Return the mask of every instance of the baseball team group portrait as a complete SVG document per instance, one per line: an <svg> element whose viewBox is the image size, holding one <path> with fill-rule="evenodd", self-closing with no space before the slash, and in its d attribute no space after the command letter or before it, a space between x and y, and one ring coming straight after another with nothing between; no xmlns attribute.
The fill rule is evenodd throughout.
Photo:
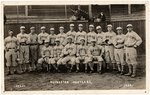
<svg viewBox="0 0 150 95"><path fill-rule="evenodd" d="M3 8L4 8L4 91L37 91L66 90L135 90L137 89L142 90L146 89L146 4L100 4L78 5L9 5L5 4Z"/></svg>

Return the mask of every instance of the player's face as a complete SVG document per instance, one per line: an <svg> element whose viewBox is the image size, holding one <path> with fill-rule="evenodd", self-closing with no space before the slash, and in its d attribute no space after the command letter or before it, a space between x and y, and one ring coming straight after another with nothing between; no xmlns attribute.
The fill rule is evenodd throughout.
<svg viewBox="0 0 150 95"><path fill-rule="evenodd" d="M70 28L71 31L75 29L74 28L72 25Z"/></svg>
<svg viewBox="0 0 150 95"><path fill-rule="evenodd" d="M97 32L100 33L101 33L102 29L97 29Z"/></svg>
<svg viewBox="0 0 150 95"><path fill-rule="evenodd" d="M89 27L89 31L93 31L95 29L93 27Z"/></svg>
<svg viewBox="0 0 150 95"><path fill-rule="evenodd" d="M58 41L56 41L56 45L59 45L60 42Z"/></svg>
<svg viewBox="0 0 150 95"><path fill-rule="evenodd" d="M45 32L45 29L41 29L41 32Z"/></svg>
<svg viewBox="0 0 150 95"><path fill-rule="evenodd" d="M118 34L122 34L122 29L120 29L118 30L117 31Z"/></svg>
<svg viewBox="0 0 150 95"><path fill-rule="evenodd" d="M35 29L32 29L30 30L32 34L33 33L35 32Z"/></svg>
<svg viewBox="0 0 150 95"><path fill-rule="evenodd" d="M107 30L110 31L112 30L112 27L107 27Z"/></svg>
<svg viewBox="0 0 150 95"><path fill-rule="evenodd" d="M128 27L127 30L127 31L131 32L133 28L132 27Z"/></svg>
<svg viewBox="0 0 150 95"><path fill-rule="evenodd" d="M13 32L11 30L9 33L9 36L13 36Z"/></svg>
<svg viewBox="0 0 150 95"><path fill-rule="evenodd" d="M95 42L91 42L91 45L94 46L95 46Z"/></svg>
<svg viewBox="0 0 150 95"><path fill-rule="evenodd" d="M64 29L59 29L60 33L64 33Z"/></svg>
<svg viewBox="0 0 150 95"><path fill-rule="evenodd" d="M25 29L20 29L20 32L23 33L25 32Z"/></svg>
<svg viewBox="0 0 150 95"><path fill-rule="evenodd" d="M48 47L49 45L49 43L45 43L45 46Z"/></svg>
<svg viewBox="0 0 150 95"><path fill-rule="evenodd" d="M68 41L68 43L72 43L72 39L69 38Z"/></svg>
<svg viewBox="0 0 150 95"><path fill-rule="evenodd" d="M86 41L82 40L81 41L81 45L84 45L84 42Z"/></svg>
<svg viewBox="0 0 150 95"><path fill-rule="evenodd" d="M79 31L82 31L83 29L83 27L79 27Z"/></svg>
<svg viewBox="0 0 150 95"><path fill-rule="evenodd" d="M51 32L49 33L54 34L54 31L52 30L49 31Z"/></svg>

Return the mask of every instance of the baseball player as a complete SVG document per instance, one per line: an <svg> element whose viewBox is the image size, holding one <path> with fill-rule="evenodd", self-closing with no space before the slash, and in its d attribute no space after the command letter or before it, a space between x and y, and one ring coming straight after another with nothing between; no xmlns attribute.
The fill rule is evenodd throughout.
<svg viewBox="0 0 150 95"><path fill-rule="evenodd" d="M99 45L104 46L104 37L105 35L103 31L102 30L101 26L97 26L96 29L97 33L98 33L96 38L97 38L96 42L98 46Z"/></svg>
<svg viewBox="0 0 150 95"><path fill-rule="evenodd" d="M91 70L90 73L92 73L94 71L93 66L95 64L91 63L96 60L97 62L98 60L97 68L97 72L101 74L102 72L102 64L103 60L102 56L104 52L104 47L97 45L96 44L96 40L91 40L91 45L88 50L88 64ZM87 68L86 69L87 71Z"/></svg>
<svg viewBox="0 0 150 95"><path fill-rule="evenodd" d="M87 51L87 46L85 44L85 38L81 38L80 41L81 44L77 47L77 51L76 56L77 56L76 59L76 72L80 71L79 70L79 65L81 62L85 63L86 66L84 67L87 67L87 58L88 60Z"/></svg>
<svg viewBox="0 0 150 95"><path fill-rule="evenodd" d="M89 31L90 31L87 35L87 45L89 46L91 44L91 40L96 40L97 35L94 31L94 25L90 24L92 25L89 25Z"/></svg>
<svg viewBox="0 0 150 95"><path fill-rule="evenodd" d="M76 60L75 56L76 52L76 47L74 43L72 43L73 37L71 36L69 36L67 37L68 43L64 48L63 52L65 56L62 60L63 64L66 64L67 68L69 69L68 72L71 72L72 69L75 64L75 60ZM70 65L72 66L67 66Z"/></svg>
<svg viewBox="0 0 150 95"><path fill-rule="evenodd" d="M58 38L55 40L56 46L55 45L53 51L54 49L54 58L52 58L51 63L55 69L59 72L61 71L58 69L59 67L59 65L64 64L62 63L63 53L63 47L64 49L63 45L60 44L60 40ZM56 66L57 63L57 68Z"/></svg>
<svg viewBox="0 0 150 95"><path fill-rule="evenodd" d="M70 31L68 31L66 35L68 36L66 37L71 36L73 38L72 41L74 43L75 43L76 31L74 31L74 24L70 24Z"/></svg>
<svg viewBox="0 0 150 95"><path fill-rule="evenodd" d="M130 76L131 74L131 77L136 77L136 70L137 60L136 62L137 54L136 47L137 47L142 43L142 39L141 38L137 33L133 31L133 27L132 24L128 24L127 27L127 31L128 31L126 35L124 36L126 37L125 40L125 47L126 61L128 65L129 71L127 74L124 74Z"/></svg>
<svg viewBox="0 0 150 95"><path fill-rule="evenodd" d="M65 33L64 32L64 27L60 26L62 27L59 27L59 29L60 33L57 35L57 39L59 39L61 45L65 46L67 44L66 37L67 37Z"/></svg>
<svg viewBox="0 0 150 95"><path fill-rule="evenodd" d="M41 53L42 57L38 60L38 64L37 65L38 69L40 69L40 70L45 68L46 66L46 71L50 71L51 67L51 63L49 62L51 62L51 58L53 58L53 49L50 45L49 47L49 40L45 40L44 45L41 51Z"/></svg>
<svg viewBox="0 0 150 95"><path fill-rule="evenodd" d="M117 30L117 34L115 38L114 36L114 42L113 42L115 50L114 48L114 50L115 60L117 64L118 70L118 74L119 72L122 76L124 73L124 64L125 66L124 57L124 48L125 34L124 36L122 27L117 27L116 30Z"/></svg>
<svg viewBox="0 0 150 95"><path fill-rule="evenodd" d="M17 51L19 47L18 46L18 41L16 37L14 37L13 33L14 32L10 30L8 31L9 35L9 36L4 39L5 51L6 65L7 71L7 75L12 74L14 74L17 69L16 66L17 68Z"/></svg>
<svg viewBox="0 0 150 95"><path fill-rule="evenodd" d="M50 28L50 33L49 37L50 45L53 46L55 45L56 34L54 34L55 29L54 28Z"/></svg>
<svg viewBox="0 0 150 95"><path fill-rule="evenodd" d="M20 64L21 63L22 66L23 64L23 71L25 72L27 69L30 73L31 69L29 62L29 44L28 46L29 42L29 38L28 34L25 33L25 27L23 26L20 27L20 32L17 36L18 42L19 40L20 47L19 52L19 56L21 60Z"/></svg>
<svg viewBox="0 0 150 95"><path fill-rule="evenodd" d="M85 44L84 42L85 46L87 42L87 34L84 30L83 32L83 24L79 24L78 27L79 30L76 34L75 40L77 45L79 45L81 43L80 40L82 38L86 39L85 40Z"/></svg>
<svg viewBox="0 0 150 95"><path fill-rule="evenodd" d="M44 26L41 27L41 32L38 36L38 42L40 46L39 47L39 52L41 52L41 50L44 45L44 41L49 38L49 34L47 33L46 32L46 27ZM39 57L41 57L41 54L39 54Z"/></svg>
<svg viewBox="0 0 150 95"><path fill-rule="evenodd" d="M110 24L108 25L107 26L107 30L108 30L105 34L105 38L104 39L106 44L105 47L105 54L106 66L108 70L110 66L109 66L111 62L113 66L113 70L117 69L115 67L115 63L114 52L113 39L116 35L116 34L112 29L112 25Z"/></svg>
<svg viewBox="0 0 150 95"><path fill-rule="evenodd" d="M36 63L38 58L36 57L38 57L37 53L38 47L38 36L35 32L35 27L30 27L29 39L29 43L30 47L29 45L30 55L30 59L32 71L34 71L36 68Z"/></svg>

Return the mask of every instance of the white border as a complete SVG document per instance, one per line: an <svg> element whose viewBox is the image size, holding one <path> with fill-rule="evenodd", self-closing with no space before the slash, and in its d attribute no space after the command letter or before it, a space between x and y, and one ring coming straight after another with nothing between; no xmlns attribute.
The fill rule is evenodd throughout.
<svg viewBox="0 0 150 95"><path fill-rule="evenodd" d="M93 0L72 0L74 1L68 0L53 0L45 1L47 0L39 1L40 0L34 1L35 0L30 1L30 0L23 1L15 0L17 1L8 0L6 1L2 1L0 7L1 11L0 9L1 24L0 28L1 30L0 35L3 35L1 36L0 37L0 42L1 46L0 49L0 53L2 53L2 55L0 57L1 64L0 65L1 68L0 73L1 85L0 83L1 90L1 94L5 94L9 95L16 94L31 94L35 95L40 94L55 94L59 95L66 94L70 95L74 94L78 95L79 94L91 94L89 95L98 94L108 94L106 95L113 94L144 94L149 93L149 62L150 64L149 58L150 52L148 48L150 45L148 42L150 42L150 40L148 38L150 34L148 30L149 30L149 3L148 1L138 0L139 1L131 0L121 0L123 1L115 0L116 1L112 0ZM3 39L4 35L3 29L4 31L3 20L3 5L69 5L72 4L76 5L80 4L82 5L95 4L99 4L103 5L112 4L146 4L146 89L144 90L137 90L139 89L133 90L76 90L70 90L64 91L66 90L58 91L59 90L53 91L5 91L4 93L4 63L3 65L4 59L4 37Z"/></svg>

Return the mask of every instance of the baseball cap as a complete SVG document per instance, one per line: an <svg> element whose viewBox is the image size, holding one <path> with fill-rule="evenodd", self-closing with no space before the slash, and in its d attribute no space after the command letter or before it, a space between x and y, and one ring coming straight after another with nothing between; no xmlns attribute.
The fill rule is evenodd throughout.
<svg viewBox="0 0 150 95"><path fill-rule="evenodd" d="M52 31L56 30L54 28L50 28L51 32Z"/></svg>
<svg viewBox="0 0 150 95"><path fill-rule="evenodd" d="M59 42L60 40L59 39L55 39L55 42Z"/></svg>
<svg viewBox="0 0 150 95"><path fill-rule="evenodd" d="M122 27L117 27L116 30L122 30Z"/></svg>
<svg viewBox="0 0 150 95"><path fill-rule="evenodd" d="M89 27L93 27L94 29L94 25L90 24Z"/></svg>
<svg viewBox="0 0 150 95"><path fill-rule="evenodd" d="M74 27L74 24L70 24L70 27Z"/></svg>
<svg viewBox="0 0 150 95"><path fill-rule="evenodd" d="M133 27L132 24L129 24L125 27Z"/></svg>
<svg viewBox="0 0 150 95"><path fill-rule="evenodd" d="M46 29L46 27L44 26L42 26L41 29Z"/></svg>
<svg viewBox="0 0 150 95"><path fill-rule="evenodd" d="M73 39L73 37L69 36L68 35L67 39Z"/></svg>
<svg viewBox="0 0 150 95"><path fill-rule="evenodd" d="M97 26L96 29L101 29L101 26Z"/></svg>
<svg viewBox="0 0 150 95"><path fill-rule="evenodd" d="M107 27L112 27L112 25L110 24L108 24Z"/></svg>
<svg viewBox="0 0 150 95"><path fill-rule="evenodd" d="M97 41L93 39L92 41L91 39L91 42L95 42Z"/></svg>
<svg viewBox="0 0 150 95"><path fill-rule="evenodd" d="M80 41L82 40L86 41L85 40L84 38L81 38Z"/></svg>
<svg viewBox="0 0 150 95"><path fill-rule="evenodd" d="M25 26L21 26L20 29L25 29Z"/></svg>
<svg viewBox="0 0 150 95"><path fill-rule="evenodd" d="M35 27L30 27L30 30L35 29Z"/></svg>
<svg viewBox="0 0 150 95"><path fill-rule="evenodd" d="M79 24L78 27L83 27L83 24Z"/></svg>
<svg viewBox="0 0 150 95"><path fill-rule="evenodd" d="M45 40L44 43L49 43L49 41L47 40Z"/></svg>
<svg viewBox="0 0 150 95"><path fill-rule="evenodd" d="M58 28L60 29L64 29L64 27L62 26L60 27Z"/></svg>

